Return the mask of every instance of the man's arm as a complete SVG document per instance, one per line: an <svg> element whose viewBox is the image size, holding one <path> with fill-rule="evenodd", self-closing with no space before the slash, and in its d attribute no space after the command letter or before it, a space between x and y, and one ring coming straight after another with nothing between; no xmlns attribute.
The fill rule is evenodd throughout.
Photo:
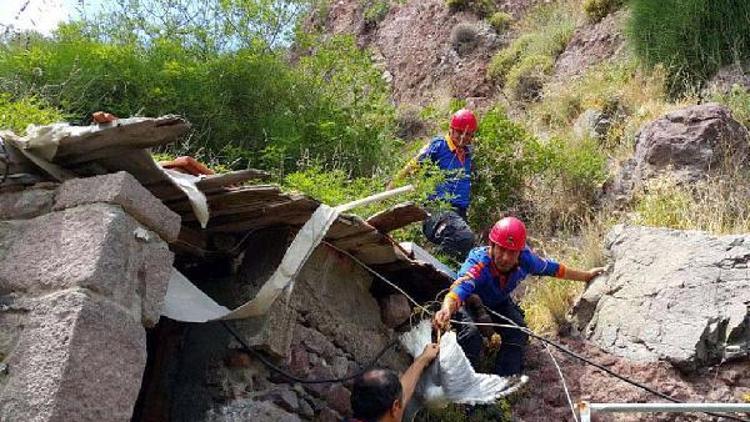
<svg viewBox="0 0 750 422"><path fill-rule="evenodd" d="M403 404L405 407L413 395L416 385L424 370L437 356L439 352L439 345L434 343L427 345L422 353L416 358L412 364L401 377L400 381L402 385L403 393Z"/></svg>
<svg viewBox="0 0 750 422"><path fill-rule="evenodd" d="M605 271L605 267L595 267L588 270L582 270L571 268L567 268L565 269L563 278L578 281L582 281L587 283L597 276Z"/></svg>
<svg viewBox="0 0 750 422"><path fill-rule="evenodd" d="M447 324L453 314L457 311L460 306L462 298L466 298L473 293L475 286L473 278L468 274L458 278L452 285L450 292L444 297L443 303L441 309L435 314L434 319L435 326L440 329L443 329Z"/></svg>
<svg viewBox="0 0 750 422"><path fill-rule="evenodd" d="M559 263L554 260L541 258L528 249L523 252L522 259L522 263L528 272L535 275L547 276L578 281L590 282L595 277L605 271L605 267L595 267L588 270L569 268L564 265Z"/></svg>
<svg viewBox="0 0 750 422"><path fill-rule="evenodd" d="M416 157L409 161L393 178L385 187L389 190L395 188L395 182L413 174L418 166L418 157Z"/></svg>

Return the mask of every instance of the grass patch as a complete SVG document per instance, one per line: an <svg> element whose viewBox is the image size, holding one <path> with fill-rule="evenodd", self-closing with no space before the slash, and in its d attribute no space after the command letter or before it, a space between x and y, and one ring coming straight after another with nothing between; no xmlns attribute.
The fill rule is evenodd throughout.
<svg viewBox="0 0 750 422"><path fill-rule="evenodd" d="M683 93L697 87L702 82L709 78L724 65L747 61L750 57L750 32L747 27L750 17L750 2L731 0L632 0L629 4L631 12L628 34L638 56L651 66L664 65L669 73L669 92L674 95Z"/></svg>
<svg viewBox="0 0 750 422"><path fill-rule="evenodd" d="M750 229L750 174L745 170L734 170L725 174L717 175L706 180L690 184L679 184L674 179L667 177L658 178L647 184L644 190L636 199L634 223L650 226L687 230L700 230L718 234L747 233Z"/></svg>
<svg viewBox="0 0 750 422"><path fill-rule="evenodd" d="M583 10L589 23L594 23L598 22L611 13L623 6L624 0L584 0L583 5Z"/></svg>
<svg viewBox="0 0 750 422"><path fill-rule="evenodd" d="M750 92L745 88L735 84L728 93L722 94L714 94L711 98L711 100L722 104L729 108L732 112L733 116L747 128L750 128Z"/></svg>
<svg viewBox="0 0 750 422"><path fill-rule="evenodd" d="M363 17L365 24L368 28L372 28L378 25L387 15L390 10L390 4L389 0L367 0L363 3L364 7Z"/></svg>
<svg viewBox="0 0 750 422"><path fill-rule="evenodd" d="M551 278L543 278L532 281L526 290L520 305L525 312L526 321L530 329L541 335L555 334L566 321L566 316L575 299L583 290L585 286L583 282Z"/></svg>
<svg viewBox="0 0 750 422"><path fill-rule="evenodd" d="M446 4L450 10L454 12L466 10L474 13L480 17L484 17L495 11L495 6L493 0L446 0Z"/></svg>
<svg viewBox="0 0 750 422"><path fill-rule="evenodd" d="M510 14L503 12L495 12L488 18L488 22L493 29L499 34L505 32L511 24L513 18Z"/></svg>
<svg viewBox="0 0 750 422"><path fill-rule="evenodd" d="M579 14L574 2L564 1L538 7L518 23L514 29L523 34L507 47L496 54L488 67L488 76L499 84L506 86L506 94L515 100L526 101L537 98L545 76L551 73L555 59L564 49L572 36L579 18Z"/></svg>
<svg viewBox="0 0 750 422"><path fill-rule="evenodd" d="M0 129L9 129L19 135L24 135L29 124L43 125L65 120L63 114L58 110L42 101L32 97L26 97L18 99L14 99L10 94L0 94Z"/></svg>

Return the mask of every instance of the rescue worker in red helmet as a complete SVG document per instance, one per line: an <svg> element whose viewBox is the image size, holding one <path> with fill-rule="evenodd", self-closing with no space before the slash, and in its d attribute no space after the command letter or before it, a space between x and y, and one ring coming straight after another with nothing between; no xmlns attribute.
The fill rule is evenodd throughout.
<svg viewBox="0 0 750 422"><path fill-rule="evenodd" d="M430 159L445 173L445 181L436 187L436 192L428 198L434 200L447 200L453 209L448 212L430 212L430 216L423 225L423 230L427 238L446 252L462 260L474 245L475 237L466 221L471 191L471 174L473 167L471 145L478 126L477 119L473 112L467 109L461 109L452 115L447 136L435 136L419 153L395 178L398 179L413 172L418 164ZM387 188L393 188L392 183Z"/></svg>
<svg viewBox="0 0 750 422"><path fill-rule="evenodd" d="M526 244L526 228L522 221L514 217L505 217L497 222L490 230L490 246L473 248L458 273L458 278L452 285L450 291L445 297L441 309L434 315L434 323L437 328L445 328L452 317L472 294L478 295L486 307L511 320L519 326L526 327L523 310L511 299L511 292L529 275L547 276L587 282L603 272L604 268L595 268L584 270L569 268L553 260L539 257ZM523 369L523 353L528 340L528 335L522 331L512 328L497 328L502 340L495 362L494 374L508 376L520 374ZM459 332L459 342L475 368L482 344L481 334L474 329L462 336ZM494 322L509 325L508 321L489 312ZM466 320L467 316L463 311L456 317Z"/></svg>

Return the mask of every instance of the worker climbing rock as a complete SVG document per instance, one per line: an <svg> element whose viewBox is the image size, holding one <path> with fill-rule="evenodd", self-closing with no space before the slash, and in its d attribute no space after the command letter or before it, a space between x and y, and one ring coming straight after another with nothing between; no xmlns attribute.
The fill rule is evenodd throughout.
<svg viewBox="0 0 750 422"><path fill-rule="evenodd" d="M452 209L448 211L429 210L429 217L424 221L423 232L429 241L436 244L442 250L462 260L474 245L475 237L466 220L470 199L472 163L471 143L478 126L476 116L469 109L461 109L451 116L448 135L434 137L419 153L396 177L397 179L412 173L419 164L429 160L445 173L445 180L436 187L436 192L429 197L430 200L446 200ZM389 188L394 187L389 183Z"/></svg>
<svg viewBox="0 0 750 422"><path fill-rule="evenodd" d="M434 323L438 328L445 328L454 314L458 311L457 319L469 319L464 305L474 293L490 311L492 322L505 325L514 324L525 327L524 312L511 298L511 292L529 275L549 276L573 280L588 282L604 271L604 267L585 270L569 268L551 259L544 259L535 254L526 244L526 228L522 221L513 217L507 217L498 221L492 228L489 235L490 241L489 246L475 248L470 252L449 292L445 297L441 309L435 314ZM498 351L493 372L498 375L507 376L520 374L523 369L524 350L528 340L528 335L519 329L509 327L496 329L500 335L502 342ZM482 343L481 336L475 327L463 334L459 333L459 342L475 369Z"/></svg>

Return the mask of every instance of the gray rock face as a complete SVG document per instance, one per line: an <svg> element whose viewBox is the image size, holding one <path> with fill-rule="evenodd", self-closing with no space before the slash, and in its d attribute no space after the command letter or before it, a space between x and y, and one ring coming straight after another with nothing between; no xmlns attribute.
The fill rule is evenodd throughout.
<svg viewBox="0 0 750 422"><path fill-rule="evenodd" d="M616 177L606 183L603 197L626 203L632 196L633 191L651 178L667 174L680 183L691 183L705 177L709 174L738 167L746 167L750 149L748 145L749 136L747 129L734 119L728 109L717 104L711 103L684 108L668 114L644 126L638 134L634 157L623 163Z"/></svg>
<svg viewBox="0 0 750 422"><path fill-rule="evenodd" d="M210 410L206 416L206 421L211 422L233 422L256 421L301 422L300 418L296 415L287 412L270 402L247 400L248 399L235 401L220 408Z"/></svg>
<svg viewBox="0 0 750 422"><path fill-rule="evenodd" d="M651 178L668 169L680 180L688 182L702 178L709 170L721 168L727 165L744 165L748 157L748 131L734 119L728 109L717 104L712 103L688 107L671 113L645 126L637 136L635 155L635 169L634 176L636 181Z"/></svg>
<svg viewBox="0 0 750 422"><path fill-rule="evenodd" d="M77 288L34 299L18 301L7 314L27 315L24 319L24 327L16 346L5 362L8 368L7 382L0 389L0 421L130 421L146 361L146 336L141 324L122 308L105 299Z"/></svg>
<svg viewBox="0 0 750 422"><path fill-rule="evenodd" d="M54 210L60 210L86 204L97 203L108 203L121 206L126 212L146 227L156 232L165 240L170 242L176 240L179 234L181 221L179 215L172 211L138 182L133 176L126 172L117 173L87 178L74 179L64 182L58 191Z"/></svg>
<svg viewBox="0 0 750 422"><path fill-rule="evenodd" d="M0 223L0 284L0 294L10 292L23 292L34 294L80 286L110 298L130 310L137 319L142 319L147 326L154 325L158 320L169 277L173 255L155 233L145 230L119 207L105 204L94 204L43 215L34 219Z"/></svg>
<svg viewBox="0 0 750 422"><path fill-rule="evenodd" d="M411 307L407 297L401 294L395 294L384 297L380 301L382 321L388 327L394 328L406 321L411 316Z"/></svg>
<svg viewBox="0 0 750 422"><path fill-rule="evenodd" d="M667 360L683 371L690 371L719 362L723 358L746 356L750 351L750 332L748 320L748 304L750 300L750 277L748 266L750 259L750 237L735 235L716 237L703 232L640 227L616 226L608 235L606 242L607 251L613 261L613 265L607 277L600 277L587 288L573 312L574 320L585 336L609 352L636 361Z"/></svg>
<svg viewBox="0 0 750 422"><path fill-rule="evenodd" d="M709 96L713 94L727 94L737 87L741 90L750 90L750 72L747 72L740 64L733 64L720 69L708 82L705 89L702 92L704 96Z"/></svg>
<svg viewBox="0 0 750 422"><path fill-rule="evenodd" d="M50 189L28 189L19 192L5 193L0 196L0 220L21 219L32 218L41 215L50 211L54 201L55 191Z"/></svg>
<svg viewBox="0 0 750 422"><path fill-rule="evenodd" d="M573 128L575 136L580 139L589 138L596 140L602 139L607 133L611 125L611 118L604 113L594 109L586 109L576 120Z"/></svg>

